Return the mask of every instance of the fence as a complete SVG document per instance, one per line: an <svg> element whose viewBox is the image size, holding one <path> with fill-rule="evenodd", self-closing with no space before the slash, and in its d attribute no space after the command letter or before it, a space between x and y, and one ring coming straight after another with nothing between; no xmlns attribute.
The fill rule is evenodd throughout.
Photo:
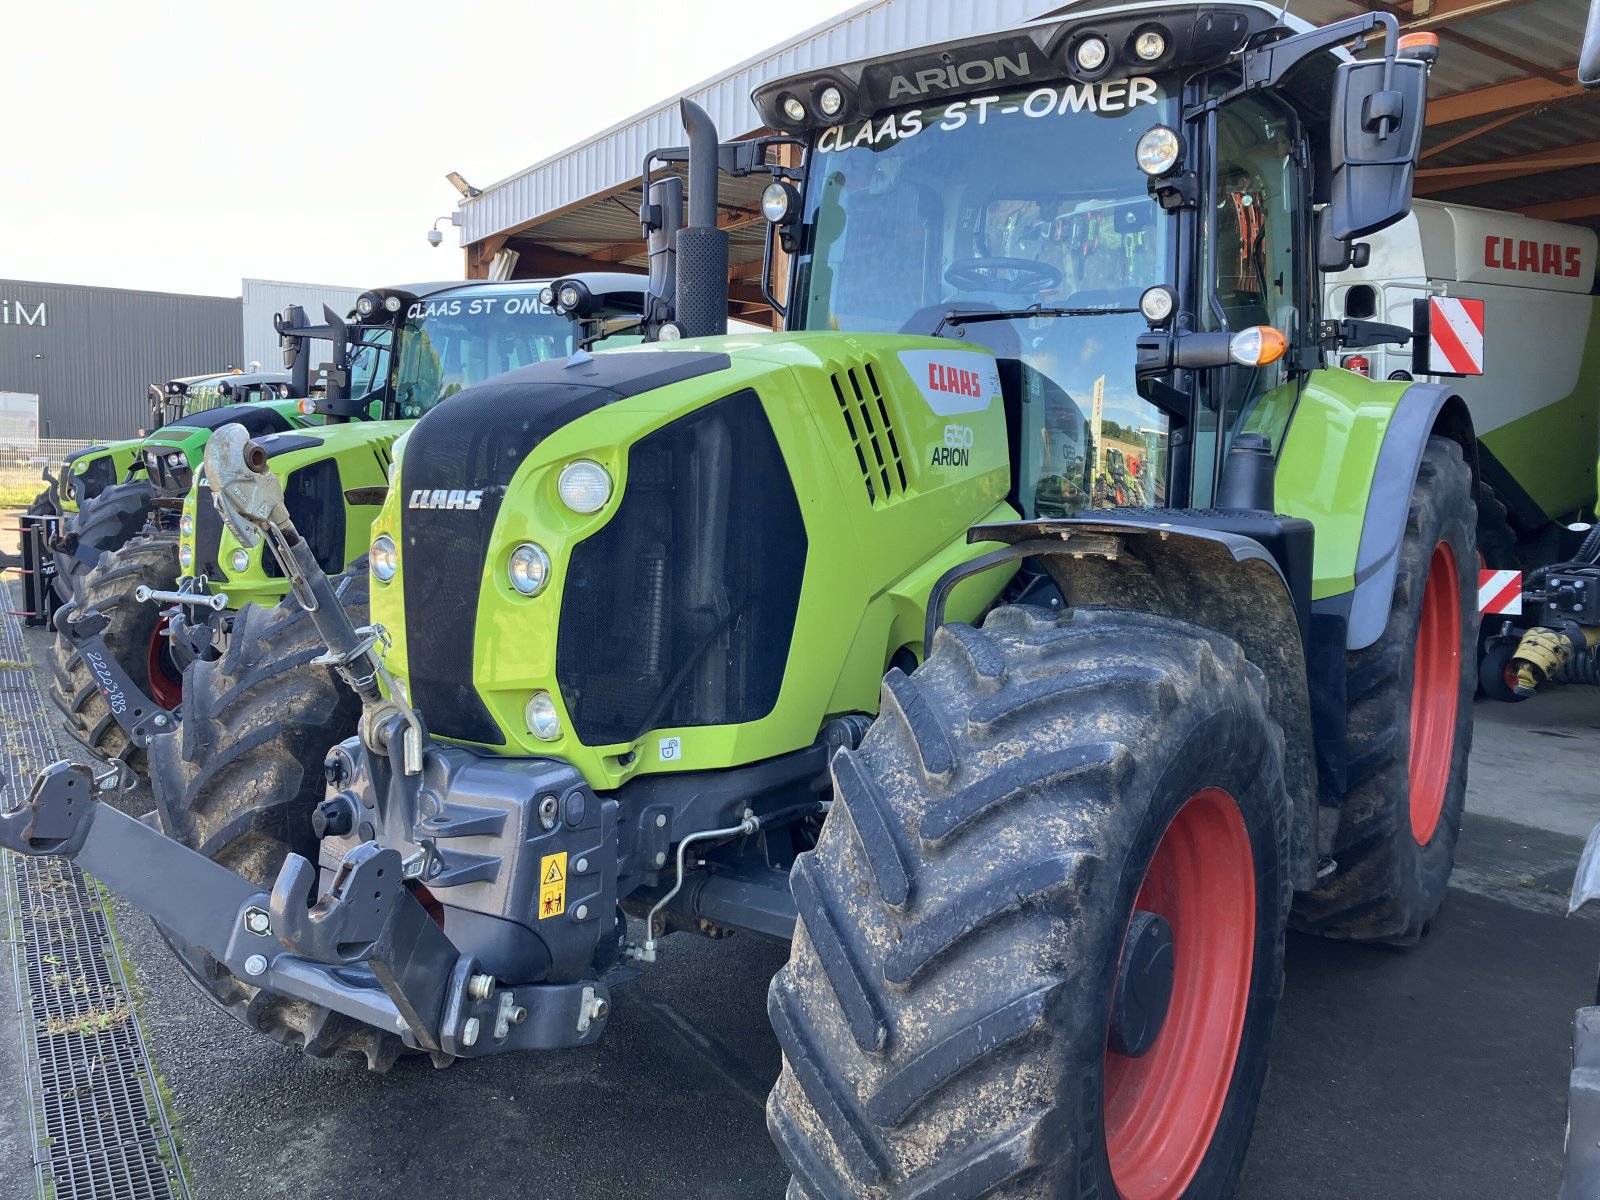
<svg viewBox="0 0 1600 1200"><path fill-rule="evenodd" d="M42 479L43 470L48 466L53 474L59 475L60 462L67 455L93 443L87 441L42 439L23 441L0 440L0 506L15 507L26 505L45 486Z"/></svg>

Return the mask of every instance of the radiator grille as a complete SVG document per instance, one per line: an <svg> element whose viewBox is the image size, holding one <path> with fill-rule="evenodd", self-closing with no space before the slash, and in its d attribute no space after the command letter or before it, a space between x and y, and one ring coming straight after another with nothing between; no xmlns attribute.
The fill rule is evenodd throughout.
<svg viewBox="0 0 1600 1200"><path fill-rule="evenodd" d="M612 520L573 550L565 580L557 647L557 681L579 738L590 747L632 742L651 729L733 724L756 720L772 712L785 673L806 559L805 525L778 446L756 392L747 390L725 398L646 436L630 449L626 491Z"/></svg>
<svg viewBox="0 0 1600 1200"><path fill-rule="evenodd" d="M284 481L285 506L297 530L311 548L320 567L331 576L342 572L346 564L346 521L341 477L336 460L324 459L292 471ZM281 577L282 570L274 554L264 552L262 559L263 572L270 577Z"/></svg>
<svg viewBox="0 0 1600 1200"><path fill-rule="evenodd" d="M871 363L863 360L831 374L831 383L860 468L870 503L880 505L907 492L907 479L899 438L890 415L889 408Z"/></svg>

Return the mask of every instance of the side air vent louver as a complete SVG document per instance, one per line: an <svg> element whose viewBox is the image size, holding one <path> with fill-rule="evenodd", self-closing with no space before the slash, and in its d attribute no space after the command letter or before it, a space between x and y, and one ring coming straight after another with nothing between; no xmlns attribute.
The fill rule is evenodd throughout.
<svg viewBox="0 0 1600 1200"><path fill-rule="evenodd" d="M862 473L870 504L881 505L907 492L907 478L898 436L891 420L888 406L871 363L863 361L831 374L831 382Z"/></svg>

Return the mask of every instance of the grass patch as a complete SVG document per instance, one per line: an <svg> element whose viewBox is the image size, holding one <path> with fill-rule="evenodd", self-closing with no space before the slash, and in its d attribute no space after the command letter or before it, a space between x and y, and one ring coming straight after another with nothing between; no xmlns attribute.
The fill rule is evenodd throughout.
<svg viewBox="0 0 1600 1200"><path fill-rule="evenodd" d="M46 1032L53 1036L66 1034L97 1035L126 1024L132 1017L132 1011L127 1004L118 1004L105 1008L93 1008L72 1018L49 1017L45 1023Z"/></svg>
<svg viewBox="0 0 1600 1200"><path fill-rule="evenodd" d="M31 505L45 485L40 480L26 483L0 483L0 509L25 509Z"/></svg>
<svg viewBox="0 0 1600 1200"><path fill-rule="evenodd" d="M0 659L0 670L19 670L28 668L29 663L22 661L7 659Z"/></svg>

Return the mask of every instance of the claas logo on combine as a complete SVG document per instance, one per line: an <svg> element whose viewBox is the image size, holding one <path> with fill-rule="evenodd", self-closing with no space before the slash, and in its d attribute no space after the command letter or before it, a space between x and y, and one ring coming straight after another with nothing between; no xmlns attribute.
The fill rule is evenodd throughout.
<svg viewBox="0 0 1600 1200"><path fill-rule="evenodd" d="M1485 238L1484 264L1491 268L1574 278L1580 275L1582 267L1581 247L1491 235Z"/></svg>
<svg viewBox="0 0 1600 1200"><path fill-rule="evenodd" d="M476 511L481 508L483 490L441 489L416 489L409 495L408 508L416 509Z"/></svg>

